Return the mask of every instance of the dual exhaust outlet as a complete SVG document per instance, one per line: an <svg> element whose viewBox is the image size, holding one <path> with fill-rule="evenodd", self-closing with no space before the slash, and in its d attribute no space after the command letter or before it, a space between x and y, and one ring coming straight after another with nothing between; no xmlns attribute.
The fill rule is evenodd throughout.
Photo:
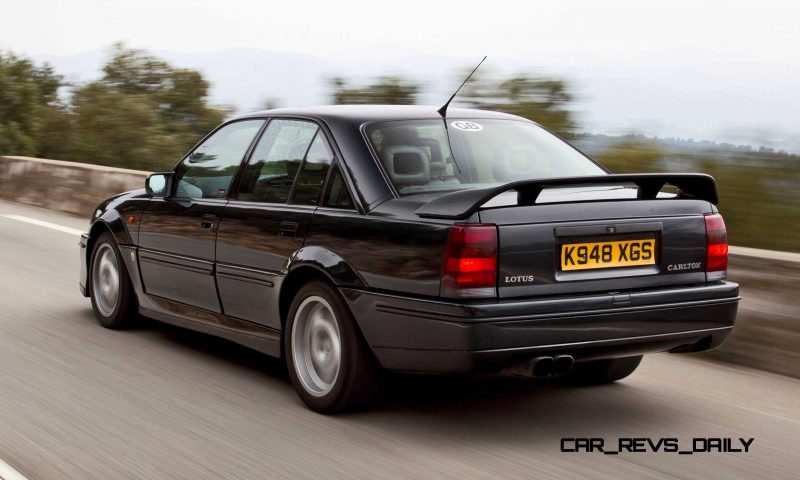
<svg viewBox="0 0 800 480"><path fill-rule="evenodd" d="M540 378L549 378L564 375L570 372L574 363L574 358L570 355L556 355L554 356L544 356L536 357L523 363L514 366L507 369L511 374L527 377Z"/></svg>

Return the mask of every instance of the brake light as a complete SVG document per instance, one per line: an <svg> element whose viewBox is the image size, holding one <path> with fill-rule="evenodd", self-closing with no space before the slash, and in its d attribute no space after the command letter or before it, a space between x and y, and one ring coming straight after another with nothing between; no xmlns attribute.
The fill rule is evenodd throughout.
<svg viewBox="0 0 800 480"><path fill-rule="evenodd" d="M709 280L725 278L728 265L728 245L726 227L722 216L718 214L707 214L705 217L705 222L707 238L707 247L706 272L722 272L709 277Z"/></svg>
<svg viewBox="0 0 800 480"><path fill-rule="evenodd" d="M444 253L441 287L441 295L447 297L491 297L496 296L498 239L496 225L478 224L476 225L454 225L450 230Z"/></svg>

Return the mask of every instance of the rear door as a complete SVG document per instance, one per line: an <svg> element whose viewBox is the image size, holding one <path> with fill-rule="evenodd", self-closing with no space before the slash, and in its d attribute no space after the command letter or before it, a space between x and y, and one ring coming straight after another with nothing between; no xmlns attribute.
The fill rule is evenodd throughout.
<svg viewBox="0 0 800 480"><path fill-rule="evenodd" d="M215 255L215 241L220 217L225 205L232 180L254 138L265 122L262 118L231 122L221 127L193 150L176 168L173 177L172 192L167 198L152 198L141 220L139 232L139 258L145 293L216 312L221 311L213 274Z"/></svg>
<svg viewBox="0 0 800 480"><path fill-rule="evenodd" d="M333 158L332 151L324 134L317 123L305 120L275 118L271 120L255 148L243 172L236 193L224 210L217 239L217 283L224 313L228 315L277 329L281 327L278 315L278 291L291 255L302 247L311 218L319 202L323 185Z"/></svg>

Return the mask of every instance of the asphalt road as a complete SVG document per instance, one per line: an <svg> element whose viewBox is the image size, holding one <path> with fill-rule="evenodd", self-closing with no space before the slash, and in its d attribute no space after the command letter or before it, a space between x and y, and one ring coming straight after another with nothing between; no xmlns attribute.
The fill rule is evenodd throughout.
<svg viewBox="0 0 800 480"><path fill-rule="evenodd" d="M140 479L391 478L800 478L800 380L686 356L660 354L647 357L636 374L617 384L586 389L561 388L512 377L490 376L473 378L403 377L395 379L386 402L371 411L334 417L313 414L300 403L278 361L223 341L152 322L137 330L121 332L105 330L95 323L89 301L78 293L77 235L68 229L84 230L86 221L52 212L0 201L0 458L30 479ZM689 449L695 437L755 438L748 453L707 453L690 455L624 452L618 455L560 452L561 437L600 437L615 443L619 437L677 437ZM65 232L5 216L16 215L69 227Z"/></svg>

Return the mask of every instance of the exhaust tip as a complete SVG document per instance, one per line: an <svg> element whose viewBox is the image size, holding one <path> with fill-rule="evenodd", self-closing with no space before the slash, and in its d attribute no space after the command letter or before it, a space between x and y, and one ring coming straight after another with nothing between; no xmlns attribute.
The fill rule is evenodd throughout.
<svg viewBox="0 0 800 480"><path fill-rule="evenodd" d="M545 356L546 357L538 357L532 360L533 365L532 368L532 375L535 377L546 377L551 375L555 362L553 358Z"/></svg>
<svg viewBox="0 0 800 480"><path fill-rule="evenodd" d="M553 364L551 372L551 375L555 376L564 375L570 372L573 366L574 362L574 358L570 355L556 355L553 360Z"/></svg>
<svg viewBox="0 0 800 480"><path fill-rule="evenodd" d="M536 357L525 362L506 368L505 371L513 375L534 378L549 378L564 375L570 372L574 363L574 358L570 355L556 355L555 357L545 356Z"/></svg>

